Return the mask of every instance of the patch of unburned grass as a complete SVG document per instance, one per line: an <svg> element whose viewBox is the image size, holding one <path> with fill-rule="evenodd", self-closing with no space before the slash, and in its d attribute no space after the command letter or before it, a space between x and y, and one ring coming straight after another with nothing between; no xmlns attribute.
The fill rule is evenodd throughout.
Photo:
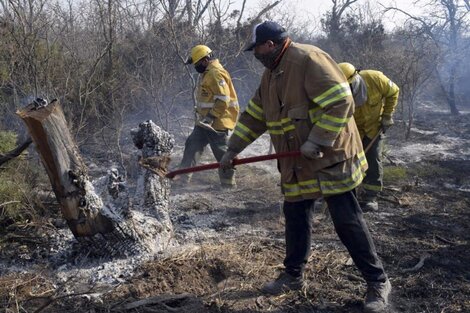
<svg viewBox="0 0 470 313"><path fill-rule="evenodd" d="M385 167L384 170L384 179L385 183L394 183L399 182L405 180L408 176L408 172L406 168L401 166L395 166L391 167Z"/></svg>
<svg viewBox="0 0 470 313"><path fill-rule="evenodd" d="M16 221L22 221L30 218L37 210L33 209L39 201L34 190L45 175L40 170L39 166L30 162L21 155L3 164L0 170L0 229ZM16 146L16 134L10 132L0 131L0 153L5 153L13 150Z"/></svg>
<svg viewBox="0 0 470 313"><path fill-rule="evenodd" d="M0 217L5 216L11 217L16 216L16 212L21 205L22 199L22 182L17 180L17 176L15 174L15 166L16 168L19 160L13 160L4 164L0 170ZM13 149L14 149L16 141L16 134L9 132L4 132L0 131L0 153L5 153Z"/></svg>

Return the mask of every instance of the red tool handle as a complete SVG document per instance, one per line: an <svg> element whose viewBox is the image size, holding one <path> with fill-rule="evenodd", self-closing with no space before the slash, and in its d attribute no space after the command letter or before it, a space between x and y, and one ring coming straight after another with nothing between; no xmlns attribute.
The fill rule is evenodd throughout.
<svg viewBox="0 0 470 313"><path fill-rule="evenodd" d="M291 157L297 157L301 155L301 151L287 151L289 152L284 152L266 155L250 157L239 159L233 159L233 165L237 165L250 163L262 161L282 158ZM177 175L195 172L219 168L221 163L213 163L192 167L180 169L167 173L165 177L172 179Z"/></svg>

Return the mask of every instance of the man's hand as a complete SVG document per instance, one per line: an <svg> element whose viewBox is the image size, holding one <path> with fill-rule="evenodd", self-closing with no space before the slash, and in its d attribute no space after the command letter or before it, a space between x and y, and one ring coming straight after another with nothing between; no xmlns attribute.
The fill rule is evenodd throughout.
<svg viewBox="0 0 470 313"><path fill-rule="evenodd" d="M301 146L300 150L303 156L308 159L318 159L323 157L323 152L321 152L321 147L317 144L309 140L308 140Z"/></svg>
<svg viewBox="0 0 470 313"><path fill-rule="evenodd" d="M219 163L220 163L220 167L222 170L226 170L231 169L235 166L233 166L233 161L237 155L237 153L231 150L227 150L222 157L222 158Z"/></svg>
<svg viewBox="0 0 470 313"><path fill-rule="evenodd" d="M385 115L387 116L382 116L381 125L381 127L384 133L394 124L393 118L391 116Z"/></svg>

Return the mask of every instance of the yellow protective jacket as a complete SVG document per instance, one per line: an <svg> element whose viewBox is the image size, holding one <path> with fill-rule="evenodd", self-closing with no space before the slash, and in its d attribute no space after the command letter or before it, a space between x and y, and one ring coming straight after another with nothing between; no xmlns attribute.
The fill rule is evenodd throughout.
<svg viewBox="0 0 470 313"><path fill-rule="evenodd" d="M208 66L205 72L201 74L200 80L200 84L198 85L196 97L196 111L201 118L210 113L215 118L212 127L217 130L232 130L235 126L239 112L239 106L237 96L230 76L217 59L214 59Z"/></svg>
<svg viewBox="0 0 470 313"><path fill-rule="evenodd" d="M299 150L301 146L308 138L322 146L323 158L316 160L311 160L301 157L278 159L278 166L281 173L281 185L286 201L297 201L342 193L351 190L361 183L367 166L361 142L353 116L354 104L350 88L337 64L324 52L315 46L292 43L286 50L278 66L273 70L266 69L254 97L250 100L246 110L242 113L228 144L229 149L238 153L268 130L276 152L294 151Z"/></svg>
<svg viewBox="0 0 470 313"><path fill-rule="evenodd" d="M381 121L383 116L391 117L397 104L399 95L399 87L381 72L373 70L361 70L359 74L365 82L367 87L367 101L361 106L357 108L354 117L362 139L366 136L371 139L378 133L381 126Z"/></svg>

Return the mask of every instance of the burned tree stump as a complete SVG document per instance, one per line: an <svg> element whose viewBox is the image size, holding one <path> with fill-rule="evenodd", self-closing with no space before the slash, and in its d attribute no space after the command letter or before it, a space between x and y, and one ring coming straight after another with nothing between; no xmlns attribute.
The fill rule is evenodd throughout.
<svg viewBox="0 0 470 313"><path fill-rule="evenodd" d="M146 171L141 176L141 188L138 187L134 198L129 198L124 182L115 169L111 169L103 185L103 179L94 186L88 175L88 170L68 129L64 114L57 100L53 100L49 105L38 106L35 102L17 112L27 125L29 132L48 174L53 190L60 205L62 214L73 234L78 241L86 244L101 254L116 255L161 250L163 245L155 245L155 238L167 245L171 236L172 228L168 213L169 183L165 178ZM146 156L169 155L173 147L173 140L169 134L162 131L150 121L146 123L144 129L150 129L145 134L141 131L143 146ZM131 205L134 201L138 205L131 212ZM103 190L99 190L100 183Z"/></svg>
<svg viewBox="0 0 470 313"><path fill-rule="evenodd" d="M95 193L87 175L87 169L81 157L78 149L68 129L64 115L58 101L53 101L49 105L39 108L32 103L17 113L26 124L44 165L51 182L53 190L60 205L62 213L75 237L88 237L100 233L105 234L113 231L114 227L112 221L99 212L102 204L99 198Z"/></svg>
<svg viewBox="0 0 470 313"><path fill-rule="evenodd" d="M145 166L141 174L138 179L136 191L133 198L135 207L140 209L132 211L134 216L138 213L142 215L141 220L142 235L154 241L152 247L158 251L163 250L166 246L174 244L171 240L173 229L169 214L170 188L169 180L164 175L166 172L172 150L174 145L174 141L173 137L150 120L145 122L140 123L138 128L132 129L131 134L134 144L142 152L141 161L144 163L151 161L152 165L151 169ZM151 225L148 225L149 221L148 216L153 217ZM159 174L155 174L155 169L160 169Z"/></svg>

